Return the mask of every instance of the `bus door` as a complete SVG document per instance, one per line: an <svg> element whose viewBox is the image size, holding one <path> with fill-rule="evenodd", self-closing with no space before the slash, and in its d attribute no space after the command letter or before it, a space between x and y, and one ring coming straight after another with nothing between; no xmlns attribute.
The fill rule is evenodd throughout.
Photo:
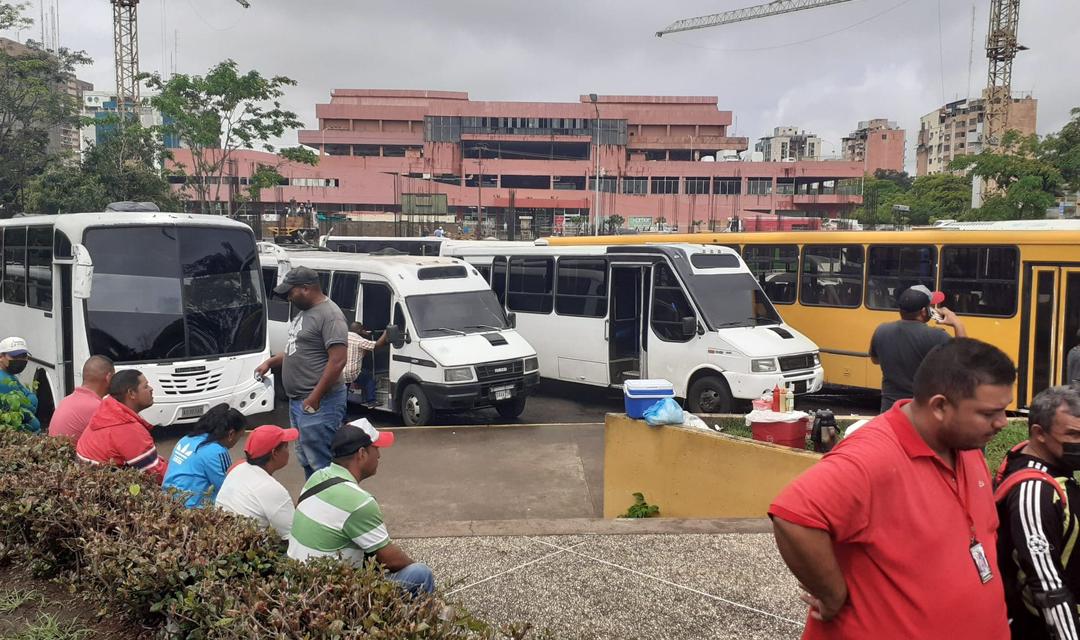
<svg viewBox="0 0 1080 640"><path fill-rule="evenodd" d="M645 343L647 323L643 321L643 302L648 281L649 266L641 264L613 264L611 268L610 285L610 305L607 331L608 339L610 375L611 384L620 384L629 379L643 378L642 356Z"/></svg>
<svg viewBox="0 0 1080 640"><path fill-rule="evenodd" d="M690 371L707 358L706 349L699 343L701 322L683 286L667 262L658 262L651 268L651 296L644 301L648 309L649 333L646 370L649 378L666 379L675 385L677 395L682 395L687 391L683 387Z"/></svg>
<svg viewBox="0 0 1080 640"><path fill-rule="evenodd" d="M1021 365L1026 382L1021 389L1023 400L1022 405L1029 405L1034 396L1048 387L1067 383L1067 353L1080 342L1080 266L1041 266L1028 265L1028 275L1030 286L1029 328L1027 332L1025 350L1028 355L1026 362Z"/></svg>
<svg viewBox="0 0 1080 640"><path fill-rule="evenodd" d="M370 332L370 339L377 340L391 322L393 310L393 293L390 286L379 276L363 274L361 284L360 307L357 311L357 318ZM385 381L389 380L391 348L383 348L367 354L361 369L366 372L376 381L378 391L389 389Z"/></svg>

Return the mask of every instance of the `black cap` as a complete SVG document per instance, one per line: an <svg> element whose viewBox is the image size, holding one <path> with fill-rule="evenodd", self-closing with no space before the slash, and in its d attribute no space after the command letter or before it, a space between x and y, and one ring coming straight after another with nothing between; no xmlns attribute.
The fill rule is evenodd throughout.
<svg viewBox="0 0 1080 640"><path fill-rule="evenodd" d="M898 305L900 310L904 312L915 312L934 304L939 304L944 301L944 296L941 292L931 291L926 287L922 285L915 285L907 289L901 293L898 299Z"/></svg>
<svg viewBox="0 0 1080 640"><path fill-rule="evenodd" d="M317 284L319 280L318 274L313 270L307 267L300 266L292 269L287 273L281 283L274 289L274 293L281 296L286 295L295 286Z"/></svg>
<svg viewBox="0 0 1080 640"><path fill-rule="evenodd" d="M382 448L391 446L394 441L394 433L386 431L380 432L364 417L349 423L342 424L335 434L331 444L331 456L335 459L352 455L361 449L371 446Z"/></svg>

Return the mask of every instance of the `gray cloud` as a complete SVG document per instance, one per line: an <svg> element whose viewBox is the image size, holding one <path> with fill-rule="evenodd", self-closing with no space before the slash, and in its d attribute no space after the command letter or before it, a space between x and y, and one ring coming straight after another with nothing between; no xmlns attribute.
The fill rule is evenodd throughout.
<svg viewBox="0 0 1080 640"><path fill-rule="evenodd" d="M735 111L738 133L755 139L781 124L810 129L835 145L861 120L885 116L908 129L909 165L919 117L946 101L978 92L985 85L986 63L983 50L989 1L976 1L974 62L969 82L972 1L968 0L863 0L752 22L655 38L652 33L675 19L746 6L754 0L690 0L674 4L635 0L525 2L466 0L361 1L357 0L254 0L246 11L232 0L143 0L140 7L141 65L144 71L161 71L163 48L171 57L174 31L179 33L179 72L201 73L220 60L233 57L243 67L292 77L300 83L288 93L286 103L314 128L314 103L328 100L330 89L351 87L448 89L468 91L473 99L573 101L582 93L719 95L721 108ZM1056 131L1068 118L1069 109L1080 105L1080 84L1074 80L1080 57L1075 41L1080 5L1059 0L1023 0L1019 40L1032 49L1021 54L1014 67L1014 90L1032 90L1040 101L1039 131ZM100 88L112 87L111 11L105 1L57 0L60 4L62 44L88 51L98 62L82 74ZM162 41L162 8L167 16L166 43Z"/></svg>

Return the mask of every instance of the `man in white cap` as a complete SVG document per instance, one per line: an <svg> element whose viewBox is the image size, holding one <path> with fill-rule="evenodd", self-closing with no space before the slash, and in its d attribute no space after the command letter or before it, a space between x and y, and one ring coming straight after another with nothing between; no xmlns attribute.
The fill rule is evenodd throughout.
<svg viewBox="0 0 1080 640"><path fill-rule="evenodd" d="M22 422L21 429L36 433L41 431L41 424L36 415L38 407L38 397L33 391L21 383L17 376L23 372L28 364L30 353L25 340L19 337L8 337L0 341L0 394L15 392L21 394L26 400L21 409L22 413Z"/></svg>
<svg viewBox="0 0 1080 640"><path fill-rule="evenodd" d="M869 350L872 362L881 366L883 378L882 387L881 413L888 411L896 401L912 398L915 373L928 353L937 346L949 341L950 337L946 331L928 326L929 319L934 318L938 325L952 327L956 337L967 337L966 329L955 313L944 307L938 307L944 300L944 294L938 291L932 292L924 285L914 285L902 291L897 298L900 320L879 325L873 335Z"/></svg>
<svg viewBox="0 0 1080 640"><path fill-rule="evenodd" d="M288 556L300 560L319 557L334 556L358 566L371 556L386 569L389 578L411 593L432 593L435 581L428 565L415 562L399 547L391 541L379 505L372 496L357 483L376 474L380 457L380 449L393 445L394 433L377 431L366 418L361 419L342 425L335 435L331 446L333 461L330 466L315 472L307 481L297 503L288 548Z"/></svg>

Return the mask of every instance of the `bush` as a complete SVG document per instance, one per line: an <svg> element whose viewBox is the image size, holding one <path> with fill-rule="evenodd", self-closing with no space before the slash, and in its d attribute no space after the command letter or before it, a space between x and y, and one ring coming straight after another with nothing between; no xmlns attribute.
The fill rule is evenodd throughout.
<svg viewBox="0 0 1080 640"><path fill-rule="evenodd" d="M303 564L285 557L283 541L253 521L215 509L189 510L167 495L142 472L77 463L70 441L12 432L0 433L0 560L26 563L37 575L62 576L110 611L162 632L165 637L232 639L263 638L462 638L523 637L529 628L514 626L497 632L461 612L449 620L441 620L442 605L435 597L410 598L372 566L359 568L331 559Z"/></svg>

